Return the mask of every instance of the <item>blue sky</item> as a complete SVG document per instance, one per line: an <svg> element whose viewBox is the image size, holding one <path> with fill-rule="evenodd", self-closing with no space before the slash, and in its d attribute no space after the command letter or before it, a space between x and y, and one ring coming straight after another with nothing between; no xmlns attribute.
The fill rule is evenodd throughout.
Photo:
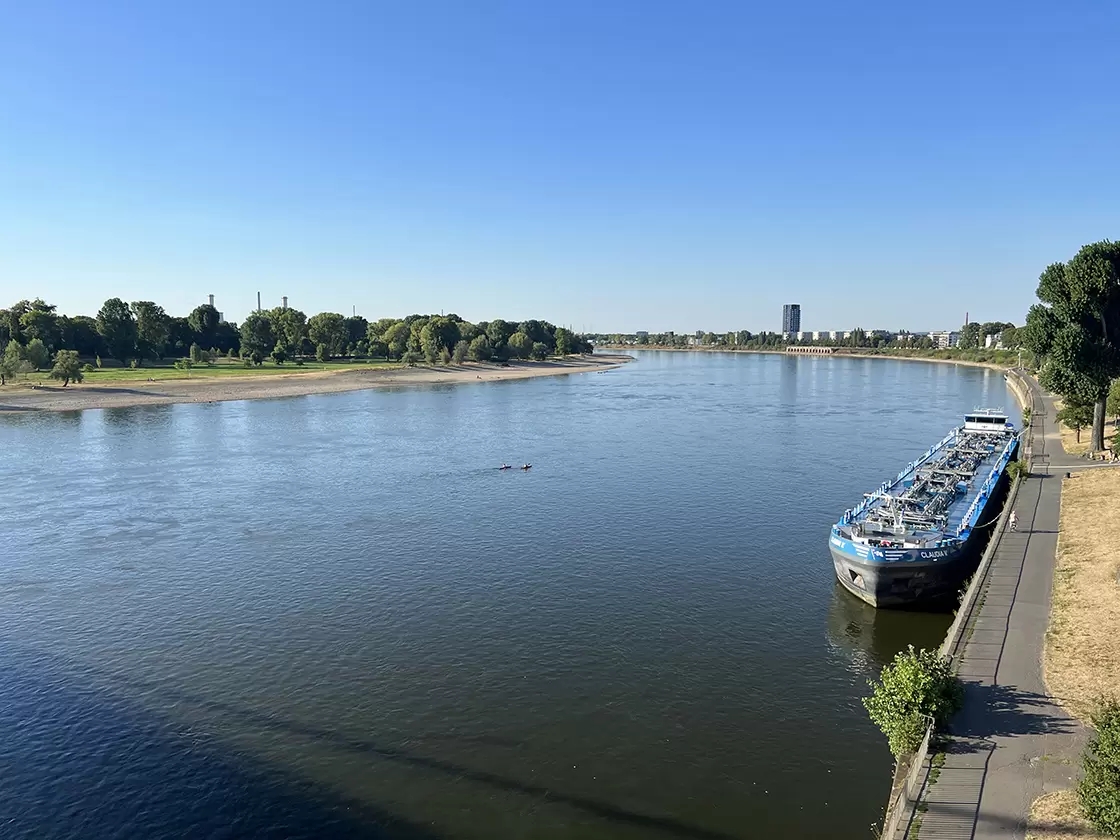
<svg viewBox="0 0 1120 840"><path fill-rule="evenodd" d="M570 0L560 3L453 1L53 3L0 3L0 305L41 295L67 313L94 312L105 298L152 299L183 315L213 292L228 318L240 320L254 305L258 289L269 306L285 295L302 310L357 311L371 318L443 310L471 319L540 317L590 330L779 329L782 302L802 303L804 329L951 327L972 319L1021 321L1041 269L1096 238L1120 238L1119 4L1109 2L781 3Z"/></svg>

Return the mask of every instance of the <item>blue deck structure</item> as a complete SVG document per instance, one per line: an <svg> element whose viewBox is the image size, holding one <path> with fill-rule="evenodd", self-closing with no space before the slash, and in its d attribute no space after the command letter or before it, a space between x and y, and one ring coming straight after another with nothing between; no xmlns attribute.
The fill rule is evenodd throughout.
<svg viewBox="0 0 1120 840"><path fill-rule="evenodd" d="M864 501L846 512L832 528L829 543L838 579L848 590L874 606L897 606L953 595L968 575L978 558L976 542L1001 502L1006 484L1002 477L1018 449L1018 434L1004 413L988 410L969 413L962 424L890 480L866 495Z"/></svg>

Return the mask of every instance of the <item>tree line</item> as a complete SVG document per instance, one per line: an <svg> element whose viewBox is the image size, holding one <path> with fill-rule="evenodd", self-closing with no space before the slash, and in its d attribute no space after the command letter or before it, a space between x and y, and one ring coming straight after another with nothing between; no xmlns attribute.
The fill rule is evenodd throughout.
<svg viewBox="0 0 1120 840"><path fill-rule="evenodd" d="M1051 264L1041 273L1036 291L1039 302L1030 308L1022 334L1022 344L1039 358L1039 378L1044 386L1063 397L1065 418L1080 423L1092 415L1090 449L1098 451L1104 449L1104 428L1113 381L1120 376L1120 242L1105 240L1084 246L1068 261ZM1120 451L1119 440L1114 440L1114 450Z"/></svg>
<svg viewBox="0 0 1120 840"><path fill-rule="evenodd" d="M64 351L67 371L73 361L77 375L68 378L80 380L79 358L100 360L102 356L137 367L149 361L177 358L199 362L208 354L225 354L259 366L268 357L278 364L315 356L320 362L339 357L368 358L428 363L525 359L591 352L592 346L585 338L543 320L515 322L501 319L471 323L455 315L410 315L404 319L385 318L372 322L363 317L324 312L309 316L296 308L280 307L250 314L240 325L222 320L217 309L208 303L197 307L185 317L173 317L153 301L128 302L111 297L94 316L58 314L57 307L40 299L21 301L0 312L0 382L23 371L44 369Z"/></svg>

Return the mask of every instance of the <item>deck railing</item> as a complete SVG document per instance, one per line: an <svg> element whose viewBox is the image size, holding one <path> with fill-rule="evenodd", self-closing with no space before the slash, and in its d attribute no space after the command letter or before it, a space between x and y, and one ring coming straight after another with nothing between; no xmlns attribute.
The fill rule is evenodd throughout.
<svg viewBox="0 0 1120 840"><path fill-rule="evenodd" d="M894 479L882 483L874 492L867 494L862 502L855 507L847 510L842 517L839 524L848 524L909 474L915 470L956 437L958 430L954 429L948 435L917 459L909 463Z"/></svg>

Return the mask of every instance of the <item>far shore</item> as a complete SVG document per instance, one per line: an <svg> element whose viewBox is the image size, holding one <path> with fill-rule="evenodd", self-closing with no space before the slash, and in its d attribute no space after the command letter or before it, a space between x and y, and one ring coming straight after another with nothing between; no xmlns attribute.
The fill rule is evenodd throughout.
<svg viewBox="0 0 1120 840"><path fill-rule="evenodd" d="M597 354L593 356L577 356L541 362L510 362L508 367L489 363L471 363L461 366L422 366L364 370L360 368L334 372L315 372L260 376L206 377L148 382L130 381L69 385L10 385L0 388L0 413L69 411L180 403L191 403L273 398L335 393L377 388L480 383L579 373L599 372L618 367L634 358L623 354Z"/></svg>
<svg viewBox="0 0 1120 840"><path fill-rule="evenodd" d="M877 353L848 352L846 347L833 354L807 354L787 353L784 348L774 350L753 348L747 349L734 349L723 347L672 347L652 345L632 346L600 345L605 349L616 351L650 350L670 352L692 353L697 352L739 354L754 354L817 358L882 359L936 363L988 368L1005 372L1011 366L995 362L938 358L913 355L900 355Z"/></svg>

